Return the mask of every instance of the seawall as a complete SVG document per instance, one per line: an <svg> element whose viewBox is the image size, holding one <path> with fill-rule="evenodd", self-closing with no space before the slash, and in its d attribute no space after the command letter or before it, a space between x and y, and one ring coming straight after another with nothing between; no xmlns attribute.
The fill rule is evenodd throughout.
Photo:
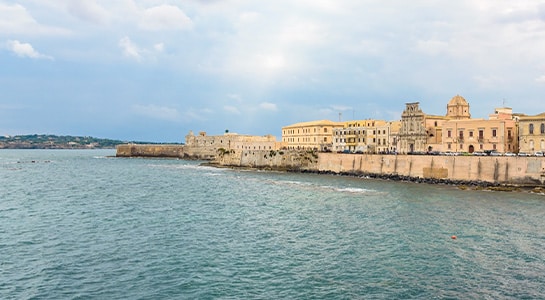
<svg viewBox="0 0 545 300"><path fill-rule="evenodd" d="M267 169L274 170L363 175L368 175L377 177L399 179L424 179L430 182L438 181L477 182L506 185L545 187L545 157L514 157L492 156L439 156L417 155L380 155L358 154L321 153L310 151L284 150L223 150L215 151L210 149L194 148L189 148L182 145L141 145L127 144L118 146L116 156L121 157L164 157L173 158L210 160L212 164L219 166Z"/></svg>
<svg viewBox="0 0 545 300"><path fill-rule="evenodd" d="M216 153L214 151L200 148L188 147L184 145L152 144L145 145L141 144L124 144L116 146L116 157L154 157L169 158L192 159L210 160L214 158Z"/></svg>
<svg viewBox="0 0 545 300"><path fill-rule="evenodd" d="M482 182L492 184L545 187L545 157L508 157L486 156L439 156L417 155L380 155L356 154L319 153L300 151L249 151L243 150L217 156L213 163L223 166L263 168L264 169L291 170L325 173L364 175L371 175L384 178L430 179L430 181Z"/></svg>

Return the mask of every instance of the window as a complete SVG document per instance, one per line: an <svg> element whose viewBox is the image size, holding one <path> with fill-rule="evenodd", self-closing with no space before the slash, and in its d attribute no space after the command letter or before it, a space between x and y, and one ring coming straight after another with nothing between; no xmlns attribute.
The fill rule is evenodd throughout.
<svg viewBox="0 0 545 300"><path fill-rule="evenodd" d="M459 139L463 139L464 138L463 131L464 130L460 130L459 133Z"/></svg>
<svg viewBox="0 0 545 300"><path fill-rule="evenodd" d="M473 137L473 131L470 131L469 133L469 137Z"/></svg>
<svg viewBox="0 0 545 300"><path fill-rule="evenodd" d="M327 142L327 137L324 137L324 142Z"/></svg>
<svg viewBox="0 0 545 300"><path fill-rule="evenodd" d="M497 149L496 144L493 144L493 150L496 150Z"/></svg>
<svg viewBox="0 0 545 300"><path fill-rule="evenodd" d="M478 138L482 140L483 138L484 140L484 130L480 129L479 132L479 137Z"/></svg>
<svg viewBox="0 0 545 300"><path fill-rule="evenodd" d="M452 133L451 130L448 130L447 133L447 137L451 138L452 137Z"/></svg>
<svg viewBox="0 0 545 300"><path fill-rule="evenodd" d="M448 143L448 149L451 149L451 145L452 144Z"/></svg>
<svg viewBox="0 0 545 300"><path fill-rule="evenodd" d="M540 127L540 132L541 134L545 134L545 125L543 122Z"/></svg>
<svg viewBox="0 0 545 300"><path fill-rule="evenodd" d="M497 136L497 131L498 130L494 129L492 131L492 136L495 137Z"/></svg>
<svg viewBox="0 0 545 300"><path fill-rule="evenodd" d="M533 134L534 132L534 125L533 124L529 124L529 134Z"/></svg>
<svg viewBox="0 0 545 300"><path fill-rule="evenodd" d="M327 133L327 128L324 128L324 133Z"/></svg>
<svg viewBox="0 0 545 300"><path fill-rule="evenodd" d="M483 148L483 144L480 144L480 148L479 146L480 150L483 150L484 146Z"/></svg>

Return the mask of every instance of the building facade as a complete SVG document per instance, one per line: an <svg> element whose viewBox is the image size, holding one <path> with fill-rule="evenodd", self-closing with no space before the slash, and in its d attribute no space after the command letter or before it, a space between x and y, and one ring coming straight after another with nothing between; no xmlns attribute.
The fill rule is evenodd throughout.
<svg viewBox="0 0 545 300"><path fill-rule="evenodd" d="M545 112L537 115L531 116L521 115L523 116L518 117L519 141L519 151L527 153L532 154L537 151L545 152Z"/></svg>
<svg viewBox="0 0 545 300"><path fill-rule="evenodd" d="M223 135L208 136L204 131L195 136L191 130L185 138L185 145L188 147L205 149L211 152L214 152L221 148L227 150L277 150L283 147L282 143L276 141L276 137L269 135L261 136L241 135L234 133L226 133Z"/></svg>
<svg viewBox="0 0 545 300"><path fill-rule="evenodd" d="M426 147L427 139L425 124L425 113L419 108L419 102L414 102L412 103L406 103L406 107L401 116L401 127L399 133L399 149L402 154L427 151Z"/></svg>
<svg viewBox="0 0 545 300"><path fill-rule="evenodd" d="M303 149L321 151L331 151L333 146L333 132L335 128L342 127L344 123L340 122L335 122L327 120L321 120L317 121L303 122L282 127L282 141L287 149Z"/></svg>
<svg viewBox="0 0 545 300"><path fill-rule="evenodd" d="M518 152L517 124L512 115L512 110L509 108L500 108L495 110L495 113L490 116L488 120L480 119L456 119L447 121L443 125L443 134L442 151L465 152L469 153L490 151L505 152Z"/></svg>
<svg viewBox="0 0 545 300"><path fill-rule="evenodd" d="M340 152L363 153L379 153L379 145L383 145L385 151L389 146L389 134L390 130L386 128L389 122L382 120L377 120L370 119L366 120L358 120L348 121L344 123L343 127L335 128L333 134L333 151Z"/></svg>

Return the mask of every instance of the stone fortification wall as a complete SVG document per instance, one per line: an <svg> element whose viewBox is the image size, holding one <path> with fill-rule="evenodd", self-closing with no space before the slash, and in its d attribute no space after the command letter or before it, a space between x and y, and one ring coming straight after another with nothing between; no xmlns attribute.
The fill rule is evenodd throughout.
<svg viewBox="0 0 545 300"><path fill-rule="evenodd" d="M502 157L488 156L484 157L470 156L442 156L408 155L381 155L322 153L309 152L292 150L282 151L243 151L233 151L219 155L214 162L224 166L248 167L283 170L296 170L322 172L361 174L372 174L384 177L394 176L430 179L441 179L453 181L474 182L484 182L498 184L544 186L545 180L545 157Z"/></svg>
<svg viewBox="0 0 545 300"><path fill-rule="evenodd" d="M265 169L284 170L310 170L308 171L318 170L318 165L317 165L319 157L318 153L311 151L283 150L271 150L267 151L261 150L230 150L219 154L214 161L214 163L224 166L241 167L248 167Z"/></svg>
<svg viewBox="0 0 545 300"><path fill-rule="evenodd" d="M167 145L163 144L157 145L147 145L126 144L122 145L118 145L116 149L116 157L159 157L172 158L195 159L213 159L216 153L210 149L206 149L195 147L187 147L183 145Z"/></svg>
<svg viewBox="0 0 545 300"><path fill-rule="evenodd" d="M490 183L532 185L543 185L545 181L545 157L503 157L487 156L483 157L477 156L438 156L416 155L368 155L346 154L319 153L318 171L330 171L336 173L348 172L359 173L367 173L383 175L396 175L412 177L435 179L445 179L461 181L481 181Z"/></svg>
<svg viewBox="0 0 545 300"><path fill-rule="evenodd" d="M187 147L180 145L127 145L118 145L116 157L166 157L190 159L214 159L213 163L222 166L245 167L278 170L296 170L314 172L323 172L361 174L372 174L384 177L392 176L471 182L483 182L499 184L539 186L545 186L545 157L507 157L485 156L438 156L416 155L378 155L356 154L320 153L310 151L288 150L232 150L221 149L216 152L193 147Z"/></svg>

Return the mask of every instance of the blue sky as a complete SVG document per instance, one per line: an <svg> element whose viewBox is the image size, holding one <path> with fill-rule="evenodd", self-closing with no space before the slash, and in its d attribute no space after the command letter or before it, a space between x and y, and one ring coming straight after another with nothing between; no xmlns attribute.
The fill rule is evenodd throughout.
<svg viewBox="0 0 545 300"><path fill-rule="evenodd" d="M465 0L456 1L288 0L263 1L241 0L38 0L18 1L0 0L0 135L45 133L160 142L182 142L189 130L220 134L226 130L246 134L281 136L281 127L292 123L319 119L342 120L371 118L398 120L406 102L419 101L427 114L445 115L447 101L459 93L469 101L473 117L486 117L504 103L516 112L530 114L545 113L545 1Z"/></svg>

